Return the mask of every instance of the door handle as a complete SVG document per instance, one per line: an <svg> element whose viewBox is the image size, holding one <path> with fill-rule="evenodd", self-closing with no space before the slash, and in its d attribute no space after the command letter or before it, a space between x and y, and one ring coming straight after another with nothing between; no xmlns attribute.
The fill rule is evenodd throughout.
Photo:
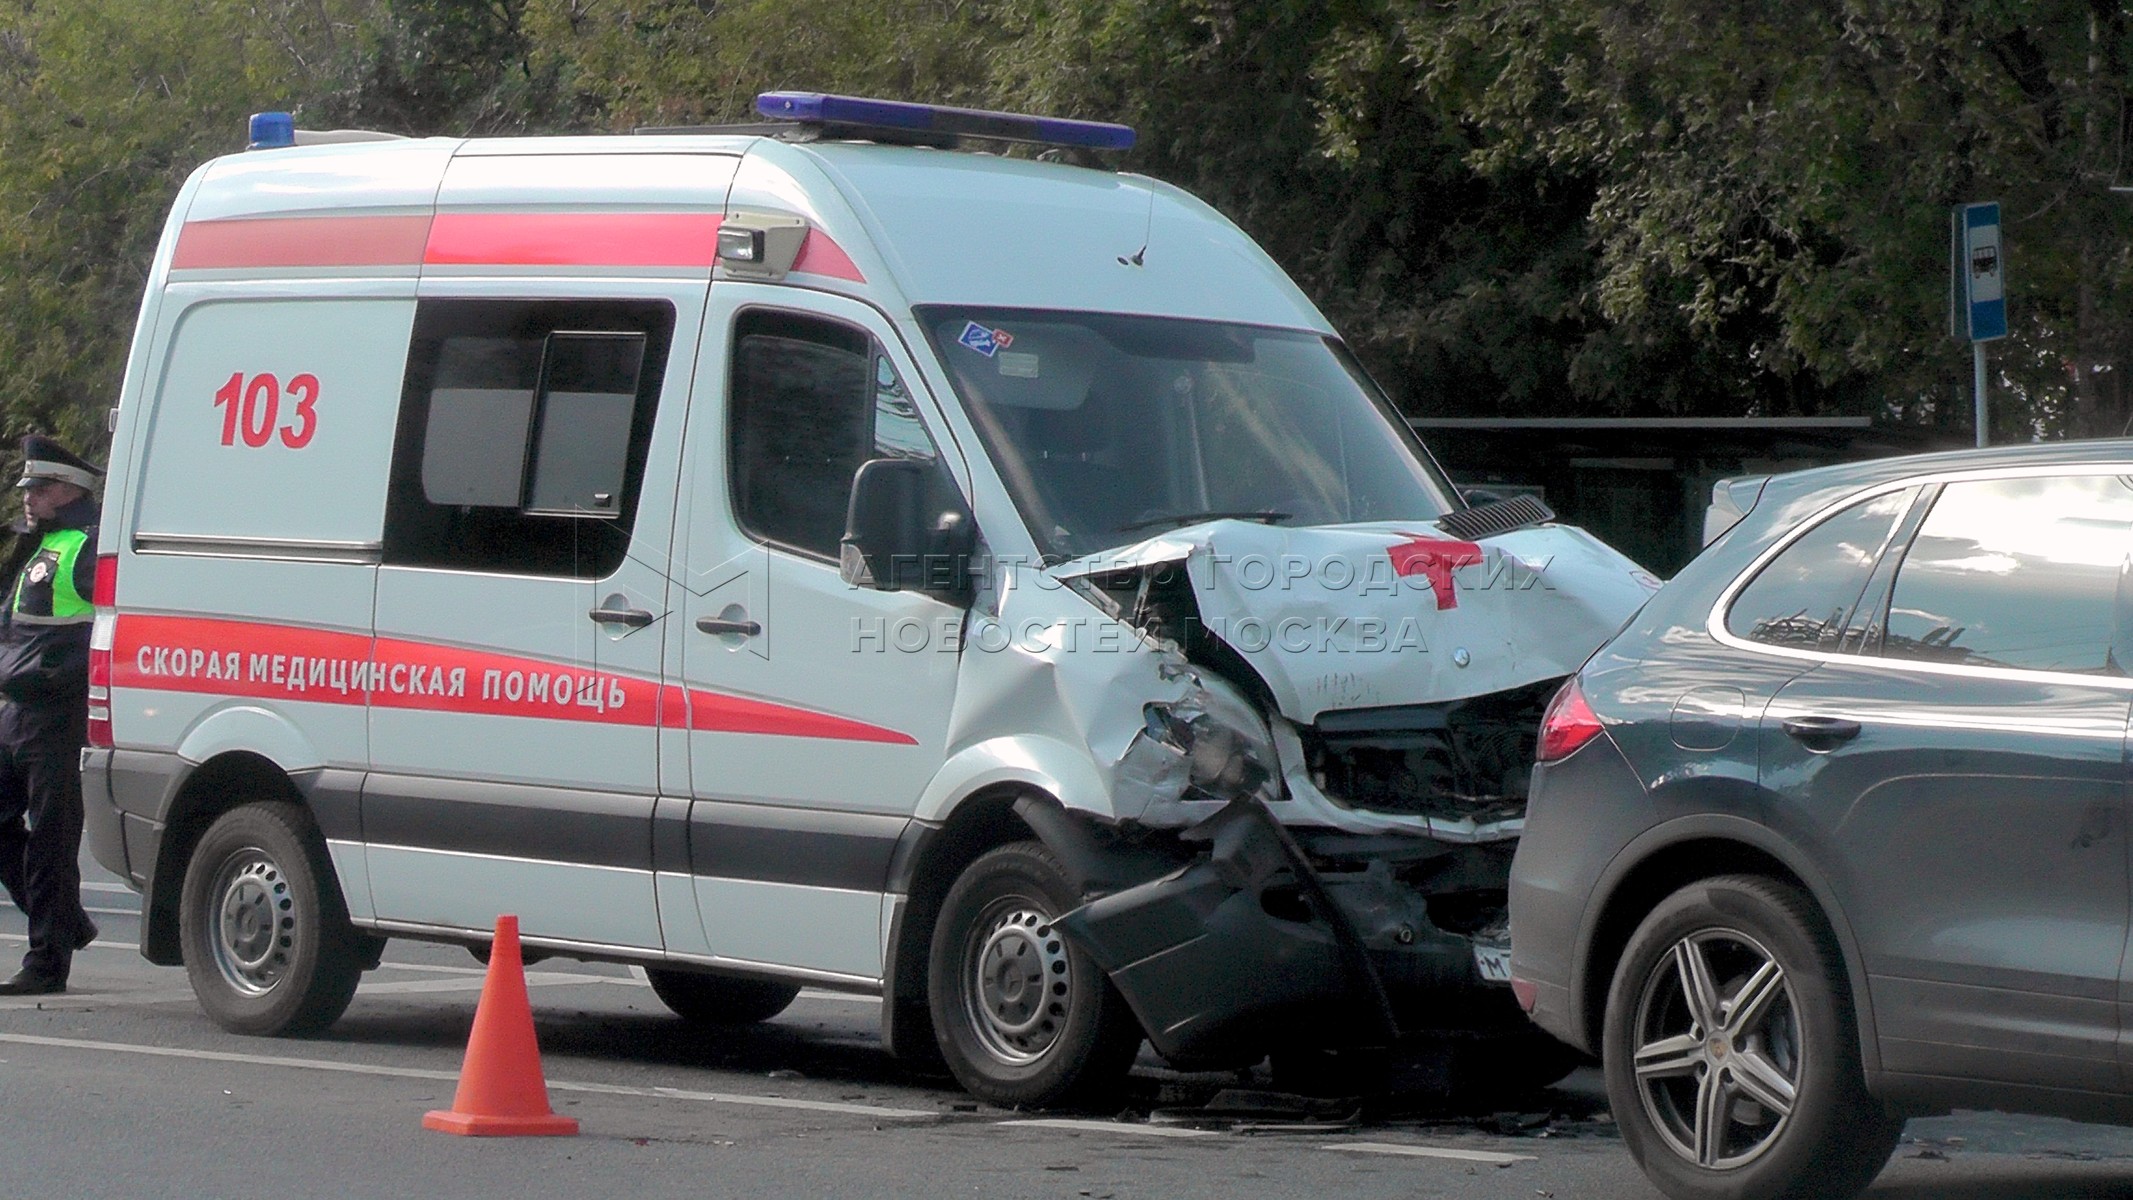
<svg viewBox="0 0 2133 1200"><path fill-rule="evenodd" d="M701 617L696 622L697 629L703 633L720 635L731 634L746 636L755 636L761 633L761 624L751 620L730 620L713 617Z"/></svg>
<svg viewBox="0 0 2133 1200"><path fill-rule="evenodd" d="M649 626L656 619L654 614L646 610L630 608L619 609L613 608L595 608L588 613L588 617L594 622L604 624L618 624L633 628L641 628Z"/></svg>
<svg viewBox="0 0 2133 1200"><path fill-rule="evenodd" d="M1780 724L1784 732L1812 750L1827 750L1856 737L1863 729L1859 722L1846 718L1816 715L1802 715L1783 719Z"/></svg>

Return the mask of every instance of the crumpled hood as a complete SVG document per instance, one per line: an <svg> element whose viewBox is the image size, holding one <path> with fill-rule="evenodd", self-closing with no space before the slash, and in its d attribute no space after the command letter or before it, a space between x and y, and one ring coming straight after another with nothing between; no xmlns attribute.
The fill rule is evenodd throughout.
<svg viewBox="0 0 2133 1200"><path fill-rule="evenodd" d="M1532 526L1474 542L1456 540L1428 522L1289 529L1246 521L1223 519L1050 568L1062 580L1182 563L1208 630L1238 652L1268 684L1283 717L1306 725L1326 711L1440 702L1493 693L1570 674L1657 589L1659 581L1581 529L1557 525Z"/></svg>

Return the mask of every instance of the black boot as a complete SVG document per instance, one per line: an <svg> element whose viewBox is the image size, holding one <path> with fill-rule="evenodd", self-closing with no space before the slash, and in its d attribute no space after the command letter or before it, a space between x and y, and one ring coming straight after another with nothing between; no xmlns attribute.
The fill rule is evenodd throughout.
<svg viewBox="0 0 2133 1200"><path fill-rule="evenodd" d="M46 973L25 968L6 980L0 982L0 996L21 996L55 994L64 992L66 988L65 976Z"/></svg>

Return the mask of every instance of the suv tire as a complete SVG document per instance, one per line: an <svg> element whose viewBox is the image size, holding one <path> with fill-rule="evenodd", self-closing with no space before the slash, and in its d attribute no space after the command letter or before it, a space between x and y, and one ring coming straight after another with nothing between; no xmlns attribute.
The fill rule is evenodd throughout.
<svg viewBox="0 0 2133 1200"><path fill-rule="evenodd" d="M1626 1145L1652 1182L1675 1200L1841 1200L1862 1191L1885 1165L1904 1128L1865 1090L1853 1009L1835 944L1813 903L1795 888L1757 876L1726 876L1696 882L1667 897L1646 917L1626 945L1607 998L1602 1052L1609 1098Z"/></svg>

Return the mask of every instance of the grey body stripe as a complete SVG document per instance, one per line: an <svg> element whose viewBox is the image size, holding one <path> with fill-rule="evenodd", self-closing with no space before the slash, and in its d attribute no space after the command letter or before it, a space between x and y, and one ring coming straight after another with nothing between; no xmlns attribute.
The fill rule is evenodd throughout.
<svg viewBox="0 0 2133 1200"><path fill-rule="evenodd" d="M909 817L744 804L699 799L691 806L689 818L690 869L694 875L869 892L885 892L899 841L910 822Z"/></svg>
<svg viewBox="0 0 2133 1200"><path fill-rule="evenodd" d="M653 797L519 784L372 774L363 786L362 837L369 844L639 870L650 870Z"/></svg>

